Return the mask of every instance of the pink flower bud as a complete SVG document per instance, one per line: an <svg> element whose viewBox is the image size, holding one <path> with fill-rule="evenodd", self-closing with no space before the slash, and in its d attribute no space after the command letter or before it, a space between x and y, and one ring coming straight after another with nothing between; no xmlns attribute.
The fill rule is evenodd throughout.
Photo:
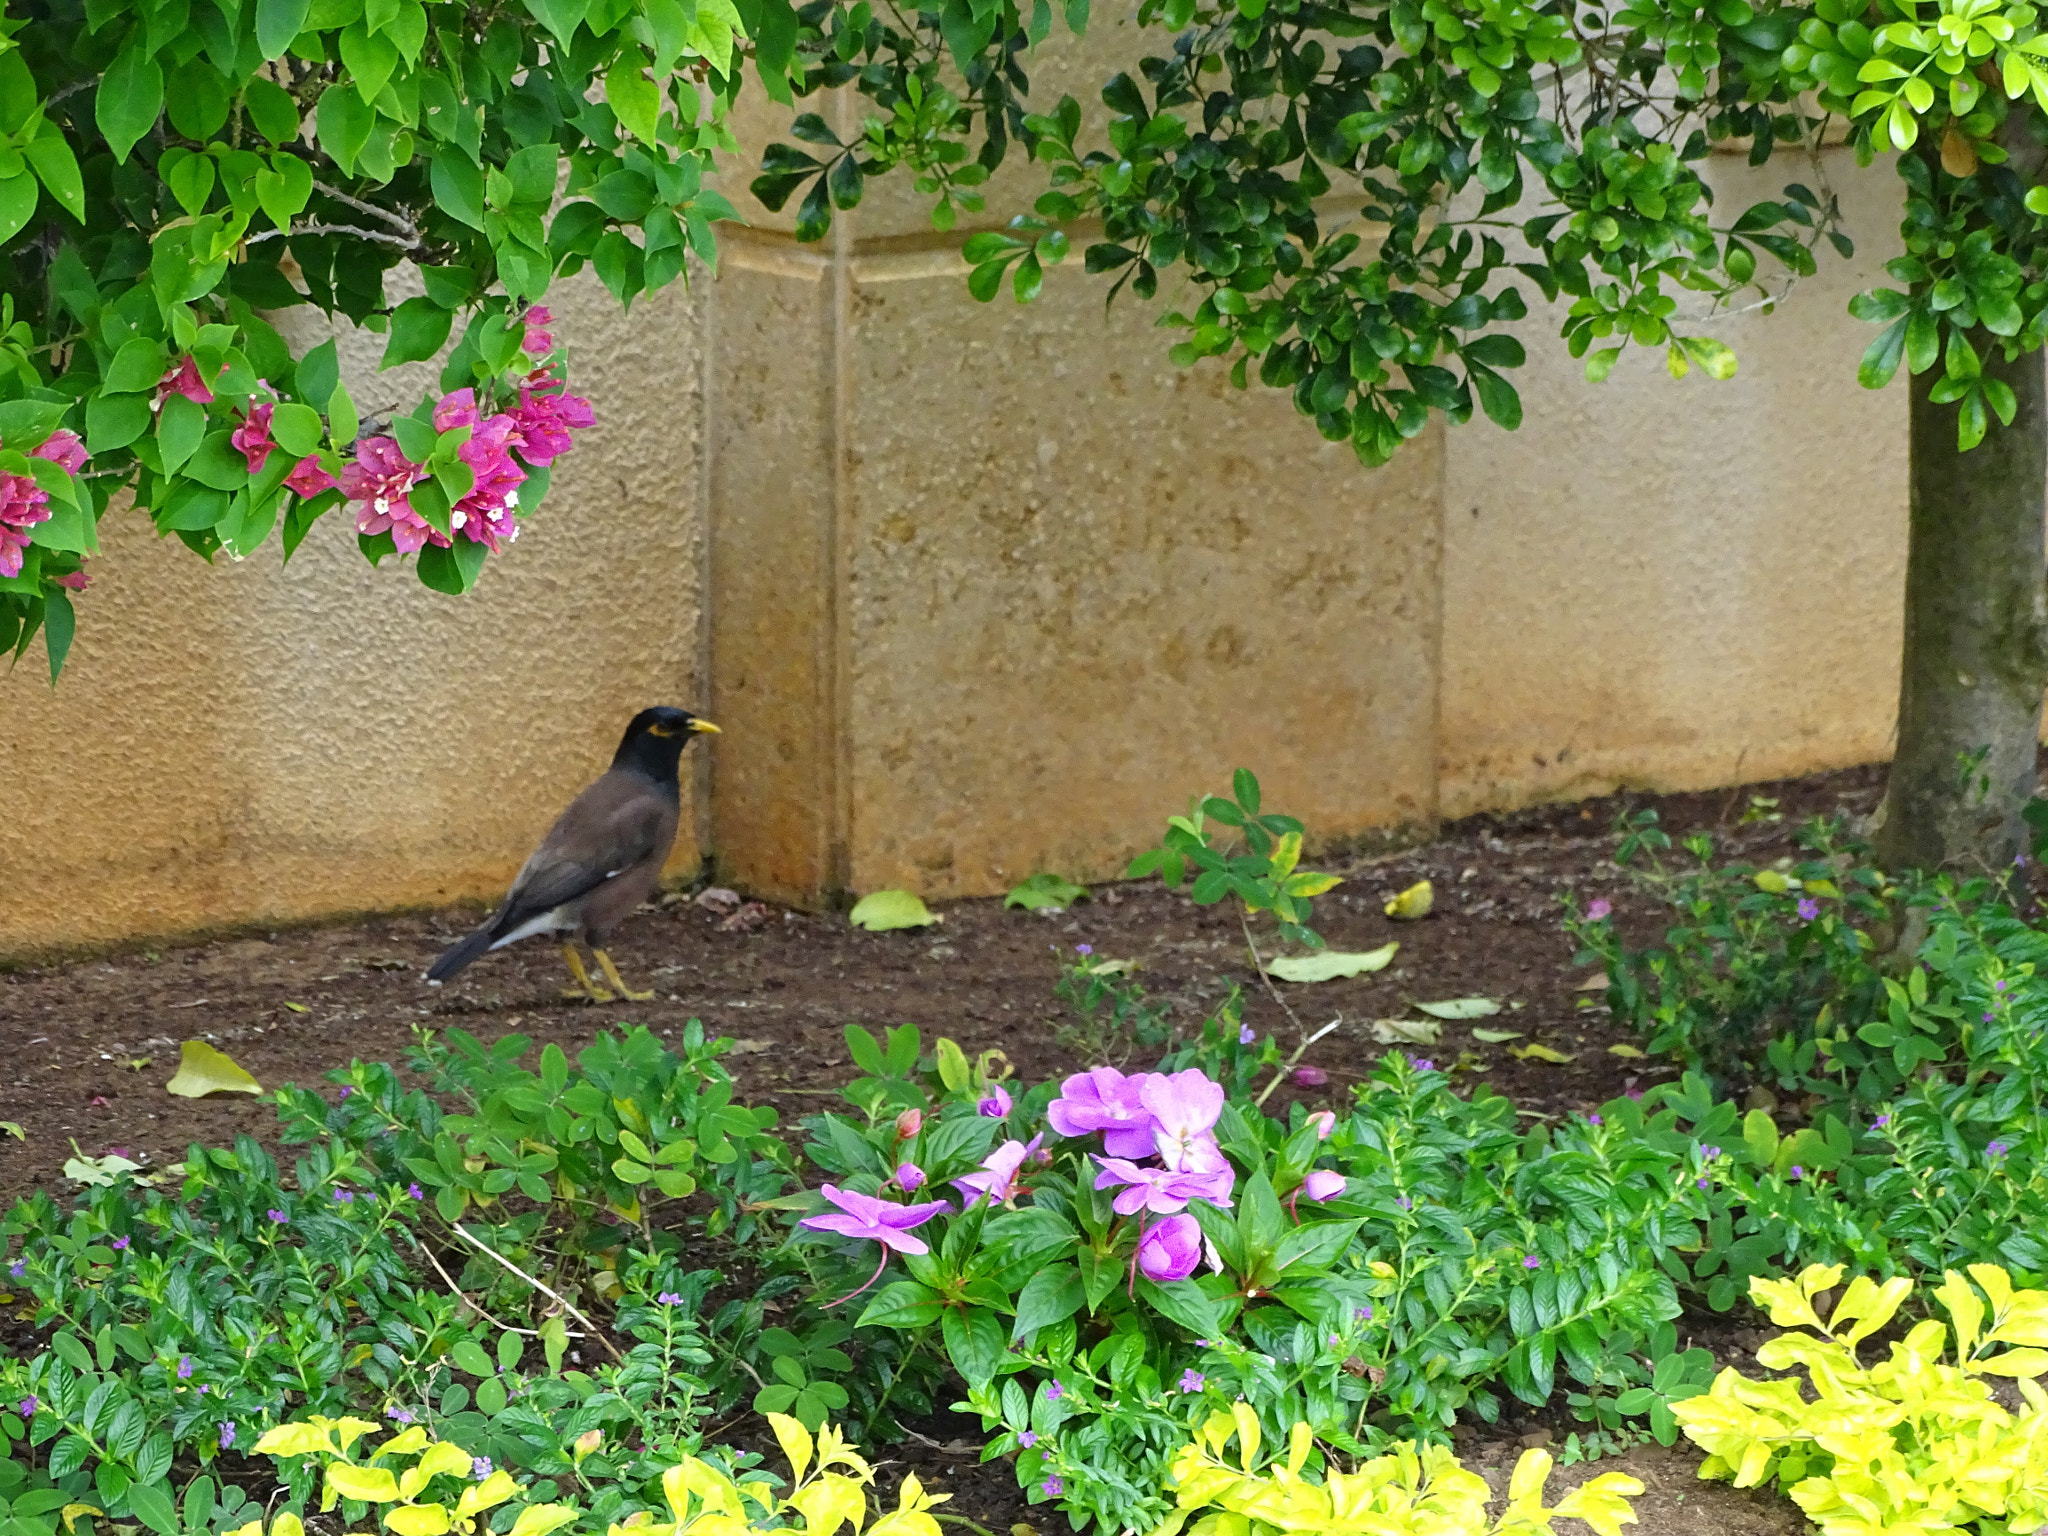
<svg viewBox="0 0 2048 1536"><path fill-rule="evenodd" d="M1193 1216L1183 1213L1168 1216L1156 1223L1145 1233L1138 1250L1138 1267L1146 1277L1159 1284L1186 1279L1201 1262L1203 1242L1200 1227Z"/></svg>
<svg viewBox="0 0 2048 1536"><path fill-rule="evenodd" d="M896 1134L899 1141L914 1138L920 1133L922 1125L922 1112L915 1108L910 1108L900 1113L896 1121Z"/></svg>
<svg viewBox="0 0 2048 1536"><path fill-rule="evenodd" d="M1308 1122L1316 1126L1318 1140L1328 1139L1333 1133L1336 1125L1336 1118L1333 1112L1326 1110L1311 1113L1308 1117Z"/></svg>

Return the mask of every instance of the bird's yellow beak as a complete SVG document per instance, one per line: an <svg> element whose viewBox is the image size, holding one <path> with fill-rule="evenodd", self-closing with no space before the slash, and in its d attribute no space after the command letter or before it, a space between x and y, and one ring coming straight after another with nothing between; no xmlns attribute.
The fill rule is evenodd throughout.
<svg viewBox="0 0 2048 1536"><path fill-rule="evenodd" d="M706 720L692 718L690 729L694 732L706 732L714 734L721 734L721 728Z"/></svg>

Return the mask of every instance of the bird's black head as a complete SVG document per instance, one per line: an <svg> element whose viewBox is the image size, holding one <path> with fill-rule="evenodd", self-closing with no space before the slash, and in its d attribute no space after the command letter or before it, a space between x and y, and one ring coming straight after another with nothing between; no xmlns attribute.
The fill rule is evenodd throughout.
<svg viewBox="0 0 2048 1536"><path fill-rule="evenodd" d="M629 723L613 761L612 768L632 768L660 783L677 783L680 754L697 732L717 733L720 728L681 709L659 705L642 711Z"/></svg>

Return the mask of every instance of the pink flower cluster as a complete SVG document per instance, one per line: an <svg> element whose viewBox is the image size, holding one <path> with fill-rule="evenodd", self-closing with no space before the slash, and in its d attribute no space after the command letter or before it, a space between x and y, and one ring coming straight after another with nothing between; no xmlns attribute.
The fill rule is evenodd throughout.
<svg viewBox="0 0 2048 1536"><path fill-rule="evenodd" d="M1170 1074L1147 1073L1128 1077L1106 1066L1064 1080L1060 1097L1048 1107L1047 1120L1062 1136L1083 1136L1101 1130L1107 1155L1096 1159L1101 1168L1095 1187L1123 1186L1113 1206L1122 1215L1143 1209L1163 1216L1182 1212L1193 1198L1228 1207L1235 1174L1214 1138L1213 1128L1225 1101L1224 1088L1196 1069ZM1141 1164L1134 1159L1157 1157L1157 1163Z"/></svg>
<svg viewBox="0 0 2048 1536"><path fill-rule="evenodd" d="M0 577L17 577L23 568L25 551L32 541L28 529L50 518L49 496L32 475L0 474ZM29 455L56 463L75 475L87 462L87 452L81 439L69 429L58 429Z"/></svg>
<svg viewBox="0 0 2048 1536"><path fill-rule="evenodd" d="M546 466L573 446L571 431L594 424L594 415L587 400L565 393L559 380L535 374L520 391L519 404L509 412L481 415L471 388L445 395L435 408L434 426L441 433L468 426L472 433L458 454L472 472L472 488L451 508L451 530L496 552L501 542L517 538L518 487L528 478L528 466ZM391 532L396 549L410 553L430 544L446 548L450 542L411 506L410 493L428 472L406 458L395 438L379 436L362 442L338 482L356 514L359 533Z"/></svg>

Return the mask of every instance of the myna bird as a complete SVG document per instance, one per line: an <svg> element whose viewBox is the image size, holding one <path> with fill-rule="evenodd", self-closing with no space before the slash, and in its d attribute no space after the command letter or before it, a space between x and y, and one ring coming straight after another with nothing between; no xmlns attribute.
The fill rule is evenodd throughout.
<svg viewBox="0 0 2048 1536"><path fill-rule="evenodd" d="M695 732L718 732L718 727L679 708L657 707L641 711L628 725L609 770L574 799L523 866L498 911L475 932L445 952L426 973L431 983L454 977L483 954L537 933L564 934L560 948L577 985L562 994L607 1003L614 995L587 974L576 944L587 940L607 982L625 1000L646 1001L653 992L632 990L623 981L605 947L611 932L652 893L678 829L680 817L679 759Z"/></svg>

